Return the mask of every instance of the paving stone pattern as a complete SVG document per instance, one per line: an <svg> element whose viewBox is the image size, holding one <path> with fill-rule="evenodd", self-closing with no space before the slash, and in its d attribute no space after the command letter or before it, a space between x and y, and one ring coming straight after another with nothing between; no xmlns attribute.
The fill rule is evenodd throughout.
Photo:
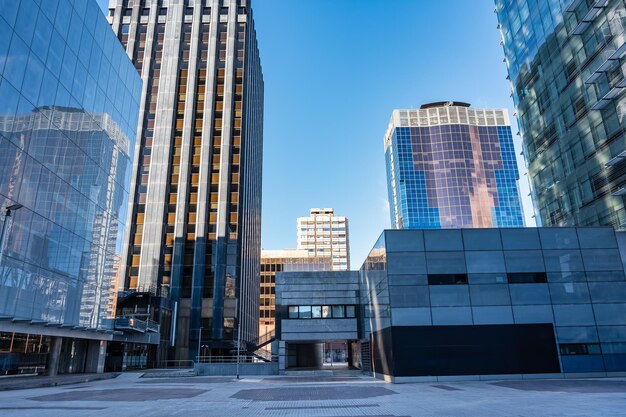
<svg viewBox="0 0 626 417"><path fill-rule="evenodd" d="M524 381L502 381L491 384L494 385L526 391L573 392L578 393L626 393L626 381L604 380L528 380ZM626 415L626 409L623 414Z"/></svg>
<svg viewBox="0 0 626 417"><path fill-rule="evenodd" d="M313 383L341 382L358 382L359 378L349 377L299 377L295 376L293 377L280 377L264 378L262 382L268 383L272 383L283 384L287 383L290 384Z"/></svg>
<svg viewBox="0 0 626 417"><path fill-rule="evenodd" d="M386 388L378 387L362 387L340 386L332 387L296 388L278 388L242 390L231 396L231 398L243 399L255 401L297 401L328 400L363 399L395 394L395 392Z"/></svg>
<svg viewBox="0 0 626 417"><path fill-rule="evenodd" d="M195 378L152 378L139 381L140 383L147 384L187 384L210 383L214 384L218 383L222 383L237 382L236 378L224 377L197 377Z"/></svg>
<svg viewBox="0 0 626 417"><path fill-rule="evenodd" d="M553 380L455 381L442 384L422 383L392 385L368 377L352 378L282 377L278 378L256 377L244 377L240 380L222 377L151 378L149 383L138 373L124 373L117 378L68 386L17 390L0 392L0 417L30 417L34 416L57 417L161 417L248 417L435 417L626 417L626 379Z"/></svg>
<svg viewBox="0 0 626 417"><path fill-rule="evenodd" d="M143 389L117 389L76 391L60 393L28 398L38 401L147 401L191 398L209 391L201 389L173 388Z"/></svg>

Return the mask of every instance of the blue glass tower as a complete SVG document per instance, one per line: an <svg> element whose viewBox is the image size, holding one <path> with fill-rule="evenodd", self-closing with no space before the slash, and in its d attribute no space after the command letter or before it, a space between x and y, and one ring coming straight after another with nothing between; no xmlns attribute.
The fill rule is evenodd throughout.
<svg viewBox="0 0 626 417"><path fill-rule="evenodd" d="M519 177L512 138L506 110L487 110L470 108L469 104L454 102L442 102L422 106L420 110L395 110L385 137L385 149L389 197L392 227L400 229L464 228L481 227L523 227L524 223L518 187Z"/></svg>

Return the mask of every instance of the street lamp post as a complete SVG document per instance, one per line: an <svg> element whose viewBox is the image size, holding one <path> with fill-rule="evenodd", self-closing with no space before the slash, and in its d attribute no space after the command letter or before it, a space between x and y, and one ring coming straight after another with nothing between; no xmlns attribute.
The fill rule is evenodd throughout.
<svg viewBox="0 0 626 417"><path fill-rule="evenodd" d="M199 330L198 346L197 357L197 362L200 363L201 347L201 340L203 327L200 327Z"/></svg>
<svg viewBox="0 0 626 417"><path fill-rule="evenodd" d="M16 211L24 206L20 204L14 204L9 206L4 209L5 213L2 229L0 235L0 259L1 261L4 250L4 240L8 223L10 219L12 211Z"/></svg>
<svg viewBox="0 0 626 417"><path fill-rule="evenodd" d="M236 377L239 381L240 377L239 372L240 362L240 358L241 336L241 313L239 310L237 320L238 318L237 339L237 356L236 373ZM236 299L236 306L235 310L237 311L237 307L240 306L239 299Z"/></svg>

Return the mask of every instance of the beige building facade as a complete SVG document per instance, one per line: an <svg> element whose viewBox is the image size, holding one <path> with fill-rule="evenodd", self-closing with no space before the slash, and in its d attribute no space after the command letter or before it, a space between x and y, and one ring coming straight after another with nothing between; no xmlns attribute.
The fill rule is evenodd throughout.
<svg viewBox="0 0 626 417"><path fill-rule="evenodd" d="M333 208L311 208L309 217L301 217L297 219L298 234L297 235L298 249L307 251L312 256L332 258L332 270L336 270L341 271L350 269L349 245L349 229L348 218L344 216L336 216Z"/></svg>

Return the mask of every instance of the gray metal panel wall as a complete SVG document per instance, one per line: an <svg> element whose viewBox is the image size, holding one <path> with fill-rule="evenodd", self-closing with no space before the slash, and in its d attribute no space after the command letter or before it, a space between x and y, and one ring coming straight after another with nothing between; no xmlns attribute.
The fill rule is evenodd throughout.
<svg viewBox="0 0 626 417"><path fill-rule="evenodd" d="M559 344L581 344L598 346L598 354L560 355L563 372L597 372L626 370L626 280L616 234L612 228L531 228L525 229L490 229L385 231L384 274L382 285L388 285L391 326L465 325L553 323ZM468 284L444 285L428 285L428 274L468 274ZM509 283L507 273L546 273L546 283ZM367 278L370 271L365 267L360 271L365 278L362 283L364 294L372 294L364 287L381 286ZM376 314L378 301L369 296L369 309ZM380 251L373 251L369 258L380 257ZM374 314L373 321L382 320Z"/></svg>

